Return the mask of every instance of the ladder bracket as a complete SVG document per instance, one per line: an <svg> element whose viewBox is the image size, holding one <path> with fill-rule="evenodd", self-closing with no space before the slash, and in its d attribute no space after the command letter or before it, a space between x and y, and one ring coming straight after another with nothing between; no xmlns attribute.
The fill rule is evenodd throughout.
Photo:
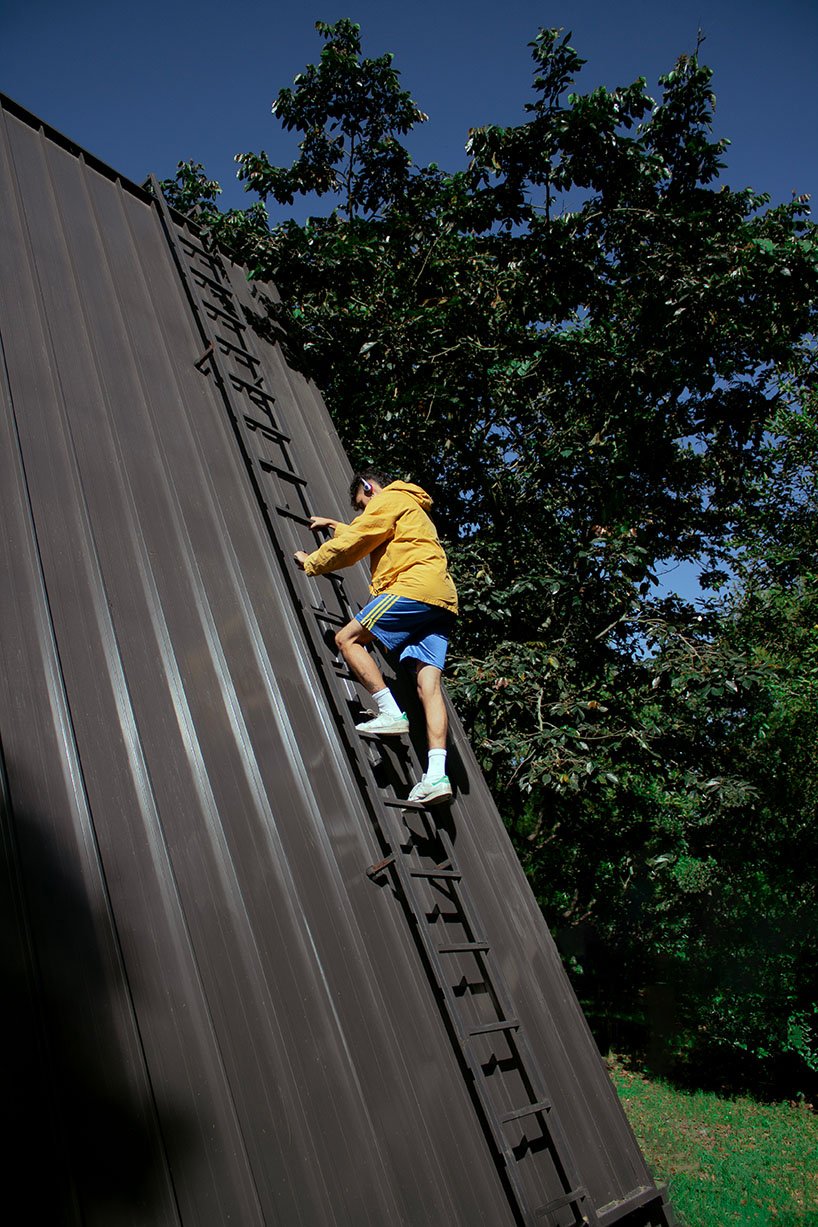
<svg viewBox="0 0 818 1227"><path fill-rule="evenodd" d="M368 877L373 879L379 876L388 868L395 863L395 855L391 854L381 860L369 866L366 872Z"/></svg>
<svg viewBox="0 0 818 1227"><path fill-rule="evenodd" d="M210 341L207 347L199 358L194 364L195 368L201 371L204 363L211 357L212 357L215 352L214 342Z"/></svg>

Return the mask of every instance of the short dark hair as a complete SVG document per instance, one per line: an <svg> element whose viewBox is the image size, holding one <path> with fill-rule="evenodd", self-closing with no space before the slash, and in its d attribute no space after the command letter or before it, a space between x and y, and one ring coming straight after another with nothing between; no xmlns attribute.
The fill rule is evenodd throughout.
<svg viewBox="0 0 818 1227"><path fill-rule="evenodd" d="M388 479L382 472L375 470L365 470L355 474L350 484L349 492L351 504L353 509L357 510L356 500L359 492L362 488L366 494L371 492L367 488L372 481L383 487L389 484Z"/></svg>

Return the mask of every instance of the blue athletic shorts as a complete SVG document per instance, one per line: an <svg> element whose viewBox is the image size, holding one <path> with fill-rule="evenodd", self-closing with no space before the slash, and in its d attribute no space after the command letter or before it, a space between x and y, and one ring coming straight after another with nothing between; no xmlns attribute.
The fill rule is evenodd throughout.
<svg viewBox="0 0 818 1227"><path fill-rule="evenodd" d="M372 599L357 615L357 619L387 650L400 651L400 661L410 658L444 669L450 633L455 621L455 615L441 608L385 592Z"/></svg>

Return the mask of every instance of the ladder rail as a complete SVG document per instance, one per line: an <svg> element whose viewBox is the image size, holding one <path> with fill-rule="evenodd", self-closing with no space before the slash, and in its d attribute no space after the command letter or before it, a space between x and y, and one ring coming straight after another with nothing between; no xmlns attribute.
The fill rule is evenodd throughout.
<svg viewBox="0 0 818 1227"><path fill-rule="evenodd" d="M481 937L477 912L456 862L448 833L439 827L435 835L446 850L446 869L407 865L404 848L398 811L419 808L398 798L384 798L362 738L356 732L348 703L339 699L337 680L355 681L327 659L327 642L319 627L323 621L330 627L342 618L303 599L295 581L296 575L276 533L274 514L309 527L304 496L308 483L296 470L289 454L292 440L278 414L273 422L274 396L262 387L263 375L253 384L227 367L230 356L247 369L263 372L264 366L251 326L244 318L219 250L208 250L206 236L199 242L179 233L155 177L150 178L164 230L206 348L199 370L207 361L224 402L257 497L322 688L332 709L383 859L368 871L372 878L388 872L394 879L439 998L458 1056L467 1072L483 1124L492 1138L513 1210L524 1223L537 1223L569 1206L577 1224L599 1222L586 1190L580 1186L574 1157L523 1029L513 1010L510 994L490 944ZM505 1126L535 1116L563 1192L544 1205L533 1206ZM475 1045L492 1035L502 1036L530 1102L503 1113L496 1110ZM442 959L451 954L474 958L497 1020L468 1027ZM468 940L438 947L419 890L421 882L442 881ZM251 436L259 430L268 430L280 446L286 468L254 455ZM269 501L261 474L298 493L305 515ZM337 605L350 617L354 616L340 577L330 577ZM243 396L269 416L271 424L249 421L238 398ZM237 341L224 341L213 326L213 312L217 318L228 318ZM190 263L193 258L207 259L210 271L207 275ZM205 301L203 291L208 287L222 306Z"/></svg>

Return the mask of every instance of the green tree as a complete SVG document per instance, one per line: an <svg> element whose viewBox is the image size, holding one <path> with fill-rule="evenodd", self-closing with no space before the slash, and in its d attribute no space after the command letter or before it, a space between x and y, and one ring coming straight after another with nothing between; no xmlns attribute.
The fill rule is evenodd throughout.
<svg viewBox="0 0 818 1227"><path fill-rule="evenodd" d="M633 994L665 975L681 987L673 1043L692 1042L697 1010L719 1043L761 1053L760 1021L722 993L724 977L704 976L700 947L714 966L724 917L756 906L747 843L734 835L757 809L773 760L786 771L785 742L754 771L746 750L771 696L769 662L748 642L759 629L737 598L697 608L656 588L657 570L669 560L696 560L718 588L736 563L738 525L769 519L772 485L758 481L767 442L799 413L787 381L809 363L818 279L815 236L805 197L771 209L765 196L718 185L726 141L713 139L711 72L695 55L682 56L651 99L643 79L619 88L572 92L583 62L558 30L541 30L531 45L535 74L524 123L471 130L465 170L413 166L401 139L426 116L401 87L390 56L364 58L357 26L347 20L320 26L322 57L279 94L272 110L301 140L292 166L274 167L263 152L238 155L239 177L259 199L250 209L221 214L201 167L186 164L165 190L180 207L197 206L217 237L283 293L282 302L269 301L269 326L297 365L320 384L351 458L424 480L457 568L464 613L451 687L534 887L578 974L587 967L587 993L605 998L602 951L615 950L620 982ZM332 209L303 223L267 220L265 205L286 206L309 192L328 197ZM792 851L784 813L777 807L769 819ZM732 888L747 869L741 900Z"/></svg>
<svg viewBox="0 0 818 1227"><path fill-rule="evenodd" d="M815 952L818 941L818 760L818 576L815 563L815 542L818 538L818 407L813 370L805 370L807 381L790 388L791 404L779 407L756 457L755 494L750 513L737 524L733 538L735 579L723 608L721 642L757 673L760 682L744 721L729 733L722 748L723 760L742 772L752 789L753 803L740 811L730 831L730 854L722 857L722 888L703 918L718 940L708 935L699 952L700 977L712 987L704 1019L711 1037L733 1036L735 1048L788 1065L792 1077L799 1078L797 1060L818 1073L818 993ZM702 953L708 947L720 955L705 968Z"/></svg>

